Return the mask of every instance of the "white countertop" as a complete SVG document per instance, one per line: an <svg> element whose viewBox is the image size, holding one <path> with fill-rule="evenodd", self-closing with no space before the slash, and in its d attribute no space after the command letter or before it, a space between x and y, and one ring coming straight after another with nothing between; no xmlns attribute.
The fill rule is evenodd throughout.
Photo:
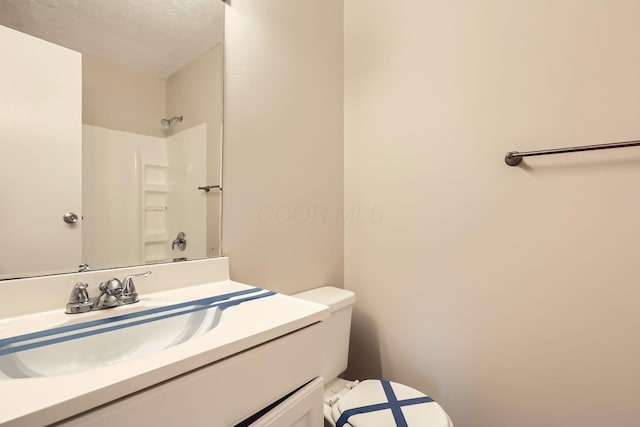
<svg viewBox="0 0 640 427"><path fill-rule="evenodd" d="M220 360L325 319L330 315L327 307L280 294L276 294L265 298L257 299L226 309L219 325L204 335L154 354L96 369L65 375L46 377L7 379L0 380L0 426L46 425L59 421L200 367ZM141 301L168 300L181 302L239 291L253 287L228 280L149 294L140 296ZM28 332L30 327L27 322L20 322L20 331L5 326L10 323L16 325L15 319L0 319L0 339ZM84 316L83 321L118 315L118 310L131 310L132 305L112 309L68 316Z"/></svg>

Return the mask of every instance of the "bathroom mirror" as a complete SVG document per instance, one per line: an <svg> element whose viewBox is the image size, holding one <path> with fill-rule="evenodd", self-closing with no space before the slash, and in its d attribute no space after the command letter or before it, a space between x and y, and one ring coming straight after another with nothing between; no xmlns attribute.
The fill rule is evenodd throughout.
<svg viewBox="0 0 640 427"><path fill-rule="evenodd" d="M4 64L0 69L0 151L0 232L4 244L0 246L0 280L15 278L221 256L223 61L224 3L220 0L0 0L0 48ZM57 57L69 57L69 66L63 72ZM63 130L72 138L59 137Z"/></svg>

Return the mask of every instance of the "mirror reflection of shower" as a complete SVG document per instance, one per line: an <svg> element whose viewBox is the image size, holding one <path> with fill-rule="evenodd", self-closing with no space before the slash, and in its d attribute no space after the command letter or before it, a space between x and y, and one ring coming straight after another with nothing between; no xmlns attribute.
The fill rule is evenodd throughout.
<svg viewBox="0 0 640 427"><path fill-rule="evenodd" d="M161 124L164 129L169 129L172 125L173 123L177 121L177 122L182 123L183 121L183 116L176 116L169 118L165 118L161 120Z"/></svg>

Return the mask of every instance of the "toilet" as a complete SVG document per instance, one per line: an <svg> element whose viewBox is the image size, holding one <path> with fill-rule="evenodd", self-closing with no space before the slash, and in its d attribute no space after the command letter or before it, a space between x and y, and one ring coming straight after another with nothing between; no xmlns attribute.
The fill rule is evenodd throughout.
<svg viewBox="0 0 640 427"><path fill-rule="evenodd" d="M355 294L348 290L331 287L323 287L292 295L298 298L328 306L331 311L330 317L322 322L322 334L323 346L326 350L323 359L321 375L324 379L324 417L332 427L453 427L453 423L441 406L424 393L402 384L383 380L369 379L362 381L348 381L337 377L347 368L352 307L355 302Z"/></svg>

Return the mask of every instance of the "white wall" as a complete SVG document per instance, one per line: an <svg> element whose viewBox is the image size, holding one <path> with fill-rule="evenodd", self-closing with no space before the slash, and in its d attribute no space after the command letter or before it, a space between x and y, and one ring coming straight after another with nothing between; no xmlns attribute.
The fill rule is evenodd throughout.
<svg viewBox="0 0 640 427"><path fill-rule="evenodd" d="M640 3L632 1L577 0L557 1L465 0L453 2L348 0L345 4L345 206L382 206L382 216L347 222L345 232L345 286L358 294L350 373L362 378L376 373L421 388L442 403L458 427L639 426L640 346L637 331L640 296L637 269L640 247L639 148L532 159L517 169L504 165L504 152L578 145L640 138L640 56L636 26Z"/></svg>
<svg viewBox="0 0 640 427"><path fill-rule="evenodd" d="M343 223L340 217L343 204L343 36L343 4L341 0L307 1L285 0L231 0L226 7L225 58L225 128L223 238L223 252L231 258L231 274L234 279L286 292L295 292L326 284L342 285L343 263Z"/></svg>

